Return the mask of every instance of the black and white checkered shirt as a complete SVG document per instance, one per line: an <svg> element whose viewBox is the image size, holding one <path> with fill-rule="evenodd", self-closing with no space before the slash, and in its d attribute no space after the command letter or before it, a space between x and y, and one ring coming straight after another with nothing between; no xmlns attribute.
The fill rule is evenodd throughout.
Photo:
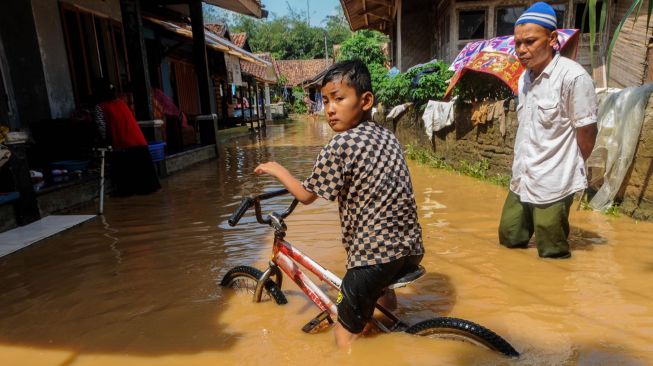
<svg viewBox="0 0 653 366"><path fill-rule="evenodd" d="M336 135L319 153L311 175L303 183L305 188L321 197L332 201L338 198L343 243L347 251L347 268L386 263L408 255L418 255L424 253L420 227L417 217L417 210L409 172L400 144L392 132L372 122L363 122L353 128Z"/></svg>

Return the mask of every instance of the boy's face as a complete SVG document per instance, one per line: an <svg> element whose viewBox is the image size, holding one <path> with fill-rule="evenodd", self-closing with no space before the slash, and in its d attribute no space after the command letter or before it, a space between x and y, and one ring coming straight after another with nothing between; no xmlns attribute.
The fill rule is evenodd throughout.
<svg viewBox="0 0 653 366"><path fill-rule="evenodd" d="M341 80L335 80L327 83L321 90L326 116L330 127L336 132L340 132L345 131L354 127L364 118L371 109L374 102L374 98L371 92L365 92L358 96L355 89Z"/></svg>

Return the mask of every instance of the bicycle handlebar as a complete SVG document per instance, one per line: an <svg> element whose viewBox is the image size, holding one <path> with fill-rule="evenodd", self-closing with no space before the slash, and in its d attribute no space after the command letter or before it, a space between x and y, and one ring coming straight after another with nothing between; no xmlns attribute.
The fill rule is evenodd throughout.
<svg viewBox="0 0 653 366"><path fill-rule="evenodd" d="M228 220L229 225L233 227L237 225L237 224L248 209L254 204L254 200L250 197L245 197L241 202L240 206L238 207L236 211L233 212L231 216Z"/></svg>
<svg viewBox="0 0 653 366"><path fill-rule="evenodd" d="M287 189L279 190L261 194L256 196L243 198L239 206L232 214L228 220L228 224L231 226L236 226L242 217L248 209L254 205L257 222L269 225L273 222L269 216L264 219L262 215L260 202L268 199L287 194L289 193ZM298 204L299 200L294 199L290 206L282 213L277 215L278 218L283 219L290 215Z"/></svg>

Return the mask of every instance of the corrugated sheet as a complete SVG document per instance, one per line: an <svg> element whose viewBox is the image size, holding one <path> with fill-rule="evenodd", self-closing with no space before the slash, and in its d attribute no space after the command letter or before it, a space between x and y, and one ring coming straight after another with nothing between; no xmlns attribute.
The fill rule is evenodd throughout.
<svg viewBox="0 0 653 366"><path fill-rule="evenodd" d="M174 69L177 92L178 103L181 110L188 115L196 115L200 114L199 91L197 79L194 67L192 64L180 61L174 60L172 62Z"/></svg>

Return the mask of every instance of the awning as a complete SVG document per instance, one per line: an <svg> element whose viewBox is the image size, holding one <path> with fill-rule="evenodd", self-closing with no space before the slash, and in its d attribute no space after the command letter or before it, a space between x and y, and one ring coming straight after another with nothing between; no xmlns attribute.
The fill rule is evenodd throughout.
<svg viewBox="0 0 653 366"><path fill-rule="evenodd" d="M395 5L395 0L339 0L343 9L348 22L352 31L363 29L370 29L377 30L388 35L392 32L392 28L396 14L397 8Z"/></svg>
<svg viewBox="0 0 653 366"><path fill-rule="evenodd" d="M208 46L218 51L230 54L239 58L261 66L268 67L272 66L272 64L241 48L235 45L228 40L217 35L205 28L205 39ZM167 30L181 35L192 40L193 35L188 24L188 28L180 26L174 23L151 17L145 16L144 19L164 28Z"/></svg>
<svg viewBox="0 0 653 366"><path fill-rule="evenodd" d="M267 11L263 10L260 0L203 0L205 3L217 6L218 7L236 12L244 15L248 15L253 16L260 19L267 16Z"/></svg>

